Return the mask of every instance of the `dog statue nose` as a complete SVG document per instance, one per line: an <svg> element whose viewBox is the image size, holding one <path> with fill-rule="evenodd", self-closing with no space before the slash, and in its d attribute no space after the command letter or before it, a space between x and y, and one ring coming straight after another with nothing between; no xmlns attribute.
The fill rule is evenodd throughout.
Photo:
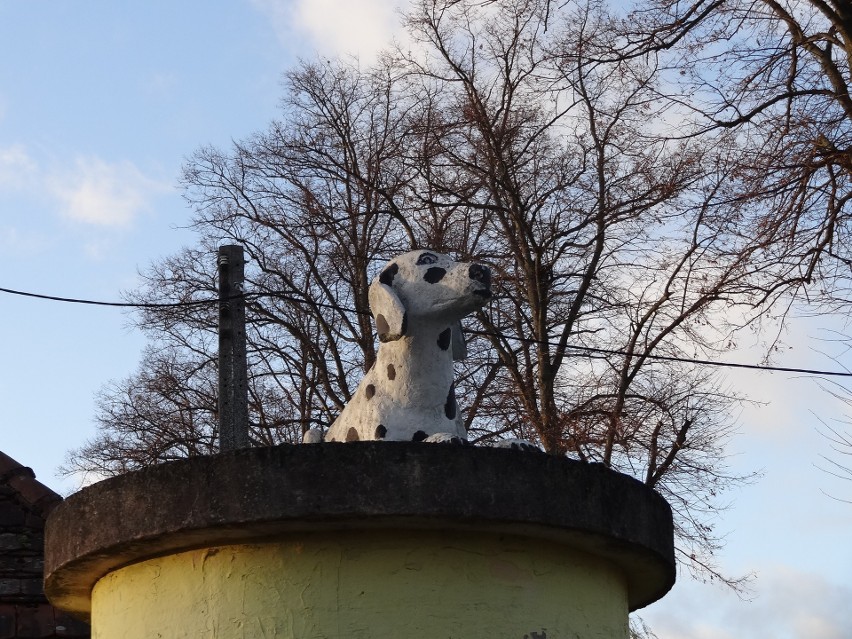
<svg viewBox="0 0 852 639"><path fill-rule="evenodd" d="M490 270L485 266L478 264L472 264L469 268L469 277L484 284L486 287L490 287L491 278L490 275Z"/></svg>

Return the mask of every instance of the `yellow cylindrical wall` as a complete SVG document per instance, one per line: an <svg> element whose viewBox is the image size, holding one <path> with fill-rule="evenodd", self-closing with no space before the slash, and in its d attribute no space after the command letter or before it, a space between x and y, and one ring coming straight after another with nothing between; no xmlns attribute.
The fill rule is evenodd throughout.
<svg viewBox="0 0 852 639"><path fill-rule="evenodd" d="M505 537L480 532L385 530L293 534L263 543L219 546L149 559L112 571L97 582L92 593L93 639L237 639L399 639L403 637L432 639L611 639L627 637L628 602L626 580L615 566L604 560L556 543L511 536Z"/></svg>

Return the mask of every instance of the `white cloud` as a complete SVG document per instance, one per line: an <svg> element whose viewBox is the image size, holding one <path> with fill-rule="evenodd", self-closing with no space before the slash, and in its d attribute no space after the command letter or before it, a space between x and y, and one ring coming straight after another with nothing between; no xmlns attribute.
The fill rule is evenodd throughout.
<svg viewBox="0 0 852 639"><path fill-rule="evenodd" d="M7 147L0 148L0 189L13 190L22 189L32 184L38 170L37 164L30 156L25 148L19 144Z"/></svg>
<svg viewBox="0 0 852 639"><path fill-rule="evenodd" d="M797 570L787 566L771 566L760 571L755 587L755 599L744 601L721 589L693 584L676 585L674 591L647 611L641 611L640 615L661 639L762 639L767 636L776 639L847 639L852 636L852 617L848 610L848 603L852 597L852 588L848 584L834 583L820 574Z"/></svg>
<svg viewBox="0 0 852 639"><path fill-rule="evenodd" d="M294 37L305 37L316 51L329 56L356 55L364 62L372 61L378 52L390 44L392 36L400 30L397 8L403 4L397 0L252 0L252 4L270 19L279 39L286 45L292 45Z"/></svg>
<svg viewBox="0 0 852 639"><path fill-rule="evenodd" d="M72 169L58 174L48 179L51 192L59 200L62 214L75 222L106 227L124 227L130 225L138 215L147 209L151 195L167 190L168 186L146 176L133 164L127 161L111 164L95 157L77 158Z"/></svg>

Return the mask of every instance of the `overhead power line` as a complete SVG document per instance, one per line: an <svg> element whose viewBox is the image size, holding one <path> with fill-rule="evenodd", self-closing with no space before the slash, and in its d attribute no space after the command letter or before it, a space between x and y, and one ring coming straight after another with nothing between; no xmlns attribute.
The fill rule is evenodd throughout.
<svg viewBox="0 0 852 639"><path fill-rule="evenodd" d="M13 295L50 301L87 305L130 308L163 308L202 305L218 303L219 299L202 300L183 302L154 303L128 302L120 302L100 301L40 294L5 288L0 287L0 292Z"/></svg>
<svg viewBox="0 0 852 639"><path fill-rule="evenodd" d="M666 361L726 368L753 370L767 372L778 372L831 377L852 377L852 372L776 366L718 361L704 359L654 354L632 353L631 356L657 361ZM0 287L0 293L57 302L97 306L128 308L169 308L190 307L217 304L225 300L217 298L179 302L115 302L56 296L29 292ZM275 297L291 302L351 313L359 313L359 311L334 304L304 299L285 292L250 292L232 296L226 299ZM565 345L570 350L591 355L629 356L626 351L585 346ZM473 329L467 331L478 335L503 338L532 344L545 343L552 346L558 346L557 342L520 337Z"/></svg>
<svg viewBox="0 0 852 639"><path fill-rule="evenodd" d="M640 357L660 361L668 361L720 367L756 370L771 372L782 372L826 376L833 376L852 377L852 372L832 371L827 371L812 369L726 362L695 358L651 354L631 353L632 357ZM620 356L627 356L628 352L611 349L607 349L584 346L578 346L567 344L566 349L577 350L592 354L596 354ZM555 341L545 341L513 337L513 339L530 343L546 343L553 346L559 346ZM500 334L472 329L468 329L471 333L489 336L502 337Z"/></svg>

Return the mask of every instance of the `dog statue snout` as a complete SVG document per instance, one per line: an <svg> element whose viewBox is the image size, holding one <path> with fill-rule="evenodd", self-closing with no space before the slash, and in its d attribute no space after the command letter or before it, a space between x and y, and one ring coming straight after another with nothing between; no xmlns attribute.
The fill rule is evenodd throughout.
<svg viewBox="0 0 852 639"><path fill-rule="evenodd" d="M480 264L471 264L469 268L469 277L484 284L486 287L490 287L491 280L490 269Z"/></svg>
<svg viewBox="0 0 852 639"><path fill-rule="evenodd" d="M491 296L491 276L490 269L480 264L471 264L469 267L469 278L484 285L484 288L473 291L475 292L473 293L483 299L489 299Z"/></svg>

